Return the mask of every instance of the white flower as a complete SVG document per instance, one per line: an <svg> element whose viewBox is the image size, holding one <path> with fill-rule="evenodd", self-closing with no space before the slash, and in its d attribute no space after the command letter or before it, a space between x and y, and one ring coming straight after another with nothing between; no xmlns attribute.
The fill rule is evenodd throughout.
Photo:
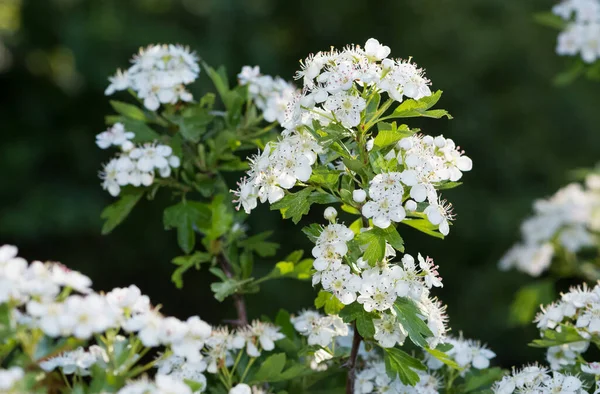
<svg viewBox="0 0 600 394"><path fill-rule="evenodd" d="M324 106L325 109L333 113L337 120L339 120L344 127L351 128L358 126L361 119L361 113L366 107L366 101L361 97L342 91L332 95L325 101Z"/></svg>
<svg viewBox="0 0 600 394"><path fill-rule="evenodd" d="M396 316L389 314L383 314L381 319L373 319L373 323L375 327L375 333L374 338L378 341L379 345L385 348L393 347L397 344L402 345L407 335L406 331L403 327L397 320Z"/></svg>
<svg viewBox="0 0 600 394"><path fill-rule="evenodd" d="M228 394L252 394L252 390L251 387L246 384L242 383L238 384L229 390Z"/></svg>
<svg viewBox="0 0 600 394"><path fill-rule="evenodd" d="M356 300L356 292L360 290L361 286L361 278L358 276L350 272L350 267L347 265L343 265L336 270L329 270L322 273L321 282L323 289L332 292L344 305L348 305Z"/></svg>
<svg viewBox="0 0 600 394"><path fill-rule="evenodd" d="M7 369L0 369L0 390L2 391L11 392L11 390L15 386L17 382L24 378L25 374L22 368L14 366Z"/></svg>
<svg viewBox="0 0 600 394"><path fill-rule="evenodd" d="M121 123L115 123L112 127L96 136L96 145L102 149L106 149L111 146L126 147L132 146L130 140L134 138L135 134L132 132L125 130L125 126Z"/></svg>
<svg viewBox="0 0 600 394"><path fill-rule="evenodd" d="M142 99L146 108L153 111L159 108L160 104L173 104L179 101L192 101L192 96L183 86L195 81L200 71L196 56L186 48L174 45L152 45L140 50L138 55L134 57L132 66L124 72L118 71L114 77L109 78L110 84L104 94L110 95L117 91L124 90L130 88Z"/></svg>
<svg viewBox="0 0 600 394"><path fill-rule="evenodd" d="M389 55L391 51L389 47L384 45L380 44L378 40L373 38L371 38L366 41L365 48L366 55L375 59L376 60L383 60Z"/></svg>
<svg viewBox="0 0 600 394"><path fill-rule="evenodd" d="M437 287L444 287L437 271L438 266L434 265L434 263L432 259L428 257L424 260L420 253L418 255L419 265L423 273L425 274L424 279L425 283L428 288Z"/></svg>
<svg viewBox="0 0 600 394"><path fill-rule="evenodd" d="M582 372L595 375L600 377L600 363L598 362L592 362L588 364L582 364L581 367Z"/></svg>
<svg viewBox="0 0 600 394"><path fill-rule="evenodd" d="M158 391L161 394L192 394L192 390L187 384L182 381L171 376L158 374L160 375L156 375L155 380Z"/></svg>
<svg viewBox="0 0 600 394"><path fill-rule="evenodd" d="M362 214L367 218L373 218L373 224L376 226L384 229L390 226L391 222L401 222L406 217L406 213L402 204L401 200L394 196L386 196L378 200L369 201L362 207Z"/></svg>
<svg viewBox="0 0 600 394"><path fill-rule="evenodd" d="M366 279L363 277L363 282L359 291L361 293L357 298L358 303L362 304L366 312L370 312L374 310L383 311L390 309L396 299L395 288L394 284L391 279L386 276L382 276Z"/></svg>

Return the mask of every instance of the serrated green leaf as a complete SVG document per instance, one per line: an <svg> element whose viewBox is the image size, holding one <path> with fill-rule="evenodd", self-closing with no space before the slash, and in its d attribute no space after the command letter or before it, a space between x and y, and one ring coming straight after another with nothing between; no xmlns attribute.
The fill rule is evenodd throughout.
<svg viewBox="0 0 600 394"><path fill-rule="evenodd" d="M363 259L367 261L372 266L379 262L384 258L385 254L385 238L379 233L373 229L371 230L362 232L358 235L356 239L358 243L364 250Z"/></svg>
<svg viewBox="0 0 600 394"><path fill-rule="evenodd" d="M354 302L354 303L347 305L340 311L339 316L346 323L350 323L355 320L360 316L365 313L364 307L360 304L358 302Z"/></svg>
<svg viewBox="0 0 600 394"><path fill-rule="evenodd" d="M336 188L341 172L335 170L331 170L324 166L320 166L314 169L309 180L310 184L321 185L326 186L332 188Z"/></svg>
<svg viewBox="0 0 600 394"><path fill-rule="evenodd" d="M429 96L424 97L418 100L409 99L402 102L393 112L391 116L400 118L415 117L421 117L440 118L445 116L449 119L453 118L446 110L428 110L438 102L442 94L441 90L438 91Z"/></svg>
<svg viewBox="0 0 600 394"><path fill-rule="evenodd" d="M271 242L265 240L272 235L273 231L267 231L252 236L238 242L239 246L248 250L253 251L257 254L262 257L269 257L274 255L279 247L279 243Z"/></svg>
<svg viewBox="0 0 600 394"><path fill-rule="evenodd" d="M187 256L181 256L175 257L171 262L179 267L172 274L171 279L178 289L183 287L183 280L182 275L188 270L193 267L199 269L201 263L205 263L211 261L212 257L210 254L203 252L195 252L194 254Z"/></svg>
<svg viewBox="0 0 600 394"><path fill-rule="evenodd" d="M193 250L195 243L195 236L194 225L200 223L205 223L211 218L211 213L206 204L192 201L183 201L165 209L163 216L163 223L166 231L173 228L177 229L177 234L178 244L185 253L189 253Z"/></svg>
<svg viewBox="0 0 600 394"><path fill-rule="evenodd" d="M108 206L101 213L100 217L105 220L101 232L104 235L108 234L121 223L129 214L144 194L144 190L136 188L130 191L126 194L122 194L119 200Z"/></svg>
<svg viewBox="0 0 600 394"><path fill-rule="evenodd" d="M419 376L415 370L420 370L425 371L427 368L420 361L401 350L396 348L384 348L384 358L386 371L391 378L399 378L403 384L413 386L415 386L420 380Z"/></svg>
<svg viewBox="0 0 600 394"><path fill-rule="evenodd" d="M394 305L394 309L396 312L398 321L403 326L412 342L416 345L423 348L427 348L428 344L426 338L433 336L433 334L421 317L421 313L413 301L403 297L397 299Z"/></svg>
<svg viewBox="0 0 600 394"><path fill-rule="evenodd" d="M215 299L221 302L225 300L225 298L233 294L237 293L241 289L244 284L251 282L254 278L249 278L242 280L238 280L231 278L227 278L221 282L215 282L210 285L211 289L214 293ZM212 269L211 272L214 273Z"/></svg>
<svg viewBox="0 0 600 394"><path fill-rule="evenodd" d="M584 340L578 332L576 328L570 325L560 324L560 331L554 330L544 330L542 333L542 339L537 339L528 345L534 347L540 348L544 348L582 341Z"/></svg>
<svg viewBox="0 0 600 394"><path fill-rule="evenodd" d="M311 242L315 243L318 238L323 230L322 226L319 225L315 223L311 224L302 228L302 232L308 237Z"/></svg>
<svg viewBox="0 0 600 394"><path fill-rule="evenodd" d="M321 290L318 294L317 298L315 300L315 307L319 309L323 308L326 314L331 315L335 315L339 313L345 306L332 294L328 292Z"/></svg>
<svg viewBox="0 0 600 394"><path fill-rule="evenodd" d="M120 121L124 126L126 130L134 133L134 138L131 140L135 143L140 143L153 142L160 139L160 135L145 123L139 120L131 119L124 117L120 117Z"/></svg>
<svg viewBox="0 0 600 394"><path fill-rule="evenodd" d="M285 353L278 353L270 356L262 363L257 371L252 378L251 382L270 382L275 380L279 378L284 368L286 361L286 357Z"/></svg>
<svg viewBox="0 0 600 394"><path fill-rule="evenodd" d="M271 210L280 210L280 211L284 219L291 218L296 225L300 221L301 217L309 212L311 203L309 197L314 189L311 187L307 187L297 192L286 195L283 199L271 205Z"/></svg>

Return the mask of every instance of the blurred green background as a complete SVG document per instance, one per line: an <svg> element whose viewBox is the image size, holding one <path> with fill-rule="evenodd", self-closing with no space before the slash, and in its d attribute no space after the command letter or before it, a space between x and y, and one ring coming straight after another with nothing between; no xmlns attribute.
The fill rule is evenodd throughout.
<svg viewBox="0 0 600 394"><path fill-rule="evenodd" d="M525 346L537 334L533 326L518 329L507 324L508 306L518 288L532 279L514 272L500 273L495 262L517 238L519 222L530 212L532 199L550 194L567 181L569 169L594 165L598 157L598 87L584 79L562 89L552 85L551 79L565 68L565 60L554 54L556 32L533 23L532 13L551 8L551 0L418 0L392 1L308 0L297 3L271 0L0 0L0 243L17 243L24 257L58 260L93 277L97 290L135 283L167 312L182 317L196 313L214 324L234 314L229 303L220 304L213 299L207 285L213 278L206 271L187 274L183 291L170 283L171 258L179 254L173 233L162 230L161 209L170 202L164 198L140 204L126 223L109 236L100 236L100 210L112 200L101 188L96 173L111 153L96 148L93 136L104 129L103 116L111 111L103 93L109 76L118 67L124 67L138 47L160 42L187 44L211 65L225 64L232 79L243 64L259 64L264 72L291 79L299 60L311 52L352 43L362 44L371 36L392 47L392 56L413 57L433 82L433 88L446 91L439 106L449 110L456 119L414 122L428 133L453 137L474 161L474 170L464 176L464 185L445 194L454 204L458 219L444 242L401 227L410 254L420 252L434 258L444 279L444 288L436 293L447 303L452 330L486 341L498 354L498 364L505 366L543 358L542 352ZM267 283L260 294L247 296L251 316L272 315L282 306L292 311L309 306L314 295L309 283L283 281ZM300 230L263 206L250 219L251 232L275 228L274 240L285 243L278 255L280 259L291 250L310 247ZM196 93L212 87L204 74L194 87ZM269 271L275 260L259 262L260 271ZM321 220L318 206L311 213L313 220Z"/></svg>

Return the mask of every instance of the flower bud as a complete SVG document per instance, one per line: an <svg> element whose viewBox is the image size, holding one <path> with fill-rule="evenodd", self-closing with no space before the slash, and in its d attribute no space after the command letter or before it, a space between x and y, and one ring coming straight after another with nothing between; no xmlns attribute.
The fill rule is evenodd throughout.
<svg viewBox="0 0 600 394"><path fill-rule="evenodd" d="M405 208L407 211L411 211L411 212L416 210L417 208L417 204L416 202L412 200L407 200L405 204Z"/></svg>
<svg viewBox="0 0 600 394"><path fill-rule="evenodd" d="M365 190L359 189L357 189L353 191L352 195L355 202L360 203L364 202L366 198L366 194Z"/></svg>
<svg viewBox="0 0 600 394"><path fill-rule="evenodd" d="M336 219L337 215L337 211L335 208L331 207L327 207L324 212L324 218L332 222Z"/></svg>

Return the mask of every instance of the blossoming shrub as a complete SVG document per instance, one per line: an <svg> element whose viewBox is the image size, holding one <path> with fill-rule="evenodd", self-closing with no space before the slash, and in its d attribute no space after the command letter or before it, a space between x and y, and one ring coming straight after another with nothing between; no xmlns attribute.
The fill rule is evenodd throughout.
<svg viewBox="0 0 600 394"><path fill-rule="evenodd" d="M525 324L530 322L539 304L549 302L555 298L554 280L561 278L580 278L594 284L600 278L600 273L598 265L598 251L600 223L600 178L595 171L586 171L585 183L575 182L563 187L550 198L537 200L533 203L534 215L523 222L521 226L522 241L510 248L500 260L499 267L503 270L514 268L534 277L539 277L546 273L550 274L529 284L519 291L512 307L512 319L516 322Z"/></svg>
<svg viewBox="0 0 600 394"><path fill-rule="evenodd" d="M588 78L600 81L600 44L600 0L562 0L554 5L551 13L541 13L535 16L538 22L553 28L560 30L557 40L556 53L562 56L569 56L574 58L567 70L556 77L555 81L560 84L568 83L583 74Z"/></svg>

